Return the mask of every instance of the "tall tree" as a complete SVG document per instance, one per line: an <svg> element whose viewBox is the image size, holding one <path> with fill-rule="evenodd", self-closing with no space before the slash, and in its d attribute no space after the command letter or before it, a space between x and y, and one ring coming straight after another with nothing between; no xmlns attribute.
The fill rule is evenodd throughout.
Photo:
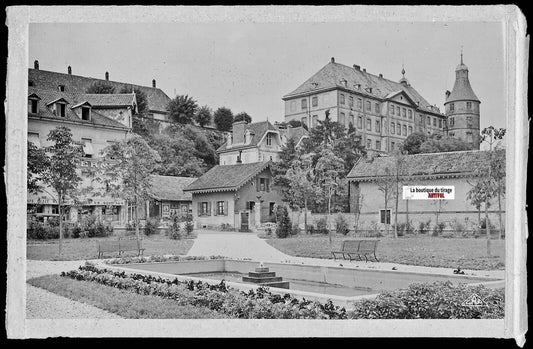
<svg viewBox="0 0 533 349"><path fill-rule="evenodd" d="M194 117L194 119L199 126L203 127L211 123L212 116L212 112L210 108L206 105L199 108Z"/></svg>
<svg viewBox="0 0 533 349"><path fill-rule="evenodd" d="M216 126L216 128L220 131L228 132L231 131L233 120L233 114L229 108L223 107L219 107L214 113L214 122Z"/></svg>
<svg viewBox="0 0 533 349"><path fill-rule="evenodd" d="M106 166L102 166L103 170L103 177L106 187L112 196L119 196L124 198L133 203L135 211L135 215L134 219L137 239L140 239L139 220L138 208L149 198L150 188L150 176L154 171L161 159L158 153L150 147L142 137L135 135L119 143L115 143L105 148L101 161L105 162Z"/></svg>
<svg viewBox="0 0 533 349"><path fill-rule="evenodd" d="M326 148L321 152L315 168L315 172L318 182L327 198L328 226L331 219L331 200L335 190L339 186L338 181L344 170L344 162L341 158L336 156L330 148ZM332 243L331 234L330 232L329 238L329 242Z"/></svg>
<svg viewBox="0 0 533 349"><path fill-rule="evenodd" d="M102 81L98 81L96 82L95 82L87 88L86 93L91 94L114 94L115 92L115 87L109 83L107 83Z"/></svg>
<svg viewBox="0 0 533 349"><path fill-rule="evenodd" d="M49 167L49 159L45 152L44 148L39 148L31 142L29 140L27 143L28 147L27 158L27 190L31 193L38 193L42 188L41 177Z"/></svg>
<svg viewBox="0 0 533 349"><path fill-rule="evenodd" d="M390 219L390 215L388 215L388 204L393 197L394 199L396 182L394 178L394 170L387 166L384 170L384 174L380 174L376 173L374 176L376 180L376 184L379 191L383 192L384 206L384 218L383 222L385 225L385 235L387 236L389 232Z"/></svg>
<svg viewBox="0 0 533 349"><path fill-rule="evenodd" d="M137 105L137 114L133 115L132 122L132 131L137 134L142 136L148 140L152 134L157 133L159 126L157 122L150 118L148 100L146 94L142 90L136 89L132 85L128 86L124 86L120 91L121 94L135 93Z"/></svg>
<svg viewBox="0 0 533 349"><path fill-rule="evenodd" d="M186 95L179 95L172 99L169 103L167 107L170 117L173 121L179 123L184 124L188 124L192 123L194 117L198 109L197 102L193 98Z"/></svg>
<svg viewBox="0 0 533 349"><path fill-rule="evenodd" d="M234 118L233 122L242 121L247 121L245 122L250 123L252 122L252 118L251 117L248 113L244 112L239 112L241 113L236 114Z"/></svg>
<svg viewBox="0 0 533 349"><path fill-rule="evenodd" d="M315 179L314 171L309 158L303 157L302 160L296 160L292 162L290 167L283 176L284 182L286 183L287 193L288 194L286 199L290 204L299 206L304 208L304 229L307 234L308 222L308 206L309 200L314 200L320 192L316 184Z"/></svg>
<svg viewBox="0 0 533 349"><path fill-rule="evenodd" d="M63 233L63 223L64 205L67 200L75 197L77 188L82 179L78 175L78 170L83 152L82 147L73 140L71 130L63 126L59 126L49 132L47 140L53 143L51 146L46 147L46 151L49 155L48 166L46 170L42 173L42 180L44 184L54 189L57 194L58 209L59 215L59 257L62 253Z"/></svg>
<svg viewBox="0 0 533 349"><path fill-rule="evenodd" d="M289 183L286 177L287 172L293 165L295 161L299 159L299 155L296 146L296 142L294 138L289 138L286 143L282 145L280 154L279 161L275 162L272 167L273 179L273 183L277 186L278 190L283 198L283 201L288 202L292 207L291 203L292 195L289 191Z"/></svg>

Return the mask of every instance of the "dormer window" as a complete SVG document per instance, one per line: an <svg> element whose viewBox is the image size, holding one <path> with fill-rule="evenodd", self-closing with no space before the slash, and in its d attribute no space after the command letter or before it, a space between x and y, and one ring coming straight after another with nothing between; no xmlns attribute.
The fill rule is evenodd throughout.
<svg viewBox="0 0 533 349"><path fill-rule="evenodd" d="M66 104L58 102L54 104L54 110L53 108L54 115L62 117L65 117L66 109Z"/></svg>
<svg viewBox="0 0 533 349"><path fill-rule="evenodd" d="M270 132L268 135L267 133L266 140L266 145L268 146L272 146L272 135Z"/></svg>
<svg viewBox="0 0 533 349"><path fill-rule="evenodd" d="M31 87L35 86L34 85L34 82L31 80L28 81L28 86Z"/></svg>
<svg viewBox="0 0 533 349"><path fill-rule="evenodd" d="M91 119L91 108L89 107L82 107L81 110L81 114L82 120L90 121Z"/></svg>
<svg viewBox="0 0 533 349"><path fill-rule="evenodd" d="M59 91L64 92L65 90L65 85L59 85L58 87Z"/></svg>
<svg viewBox="0 0 533 349"><path fill-rule="evenodd" d="M29 99L29 112L33 114L37 114L38 112L38 99Z"/></svg>

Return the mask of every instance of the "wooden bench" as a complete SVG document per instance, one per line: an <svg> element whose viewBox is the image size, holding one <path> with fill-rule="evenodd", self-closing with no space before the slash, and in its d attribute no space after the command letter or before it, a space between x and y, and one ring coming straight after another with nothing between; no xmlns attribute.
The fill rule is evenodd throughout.
<svg viewBox="0 0 533 349"><path fill-rule="evenodd" d="M120 240L108 241L98 241L97 245L98 249L98 258L103 257L104 253L118 253L119 256L127 251L137 251L139 255L143 254L144 249L142 246L141 240L119 239Z"/></svg>
<svg viewBox="0 0 533 349"><path fill-rule="evenodd" d="M333 256L334 260L336 260L337 254L341 254L344 260L348 256L349 260L356 259L352 257L356 255L359 260L362 260L362 256L364 257L366 262L368 262L367 255L372 255L377 262L379 262L375 254L379 240L368 240L363 239L359 240L347 240L343 241L342 245L340 250L331 252Z"/></svg>

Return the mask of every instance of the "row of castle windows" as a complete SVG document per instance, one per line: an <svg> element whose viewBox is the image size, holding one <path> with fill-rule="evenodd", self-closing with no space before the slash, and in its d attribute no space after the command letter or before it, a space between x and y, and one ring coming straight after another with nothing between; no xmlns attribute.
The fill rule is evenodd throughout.
<svg viewBox="0 0 533 349"><path fill-rule="evenodd" d="M466 108L467 110L471 110L472 108L472 102L468 102L467 100L466 104ZM449 110L451 111L455 111L455 103L451 103L449 106Z"/></svg>

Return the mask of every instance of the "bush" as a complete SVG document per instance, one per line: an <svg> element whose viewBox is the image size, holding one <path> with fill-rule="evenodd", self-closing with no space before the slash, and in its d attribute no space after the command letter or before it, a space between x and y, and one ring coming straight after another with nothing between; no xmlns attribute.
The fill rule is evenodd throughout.
<svg viewBox="0 0 533 349"><path fill-rule="evenodd" d="M420 234L424 234L428 232L430 226L431 220L426 221L428 222L419 222L418 233Z"/></svg>
<svg viewBox="0 0 533 349"><path fill-rule="evenodd" d="M185 220L185 230L187 235L189 235L193 232L194 228L193 218L192 214L187 214Z"/></svg>
<svg viewBox="0 0 533 349"><path fill-rule="evenodd" d="M177 240L181 239L180 228L179 221L179 217L178 215L174 213L171 217L171 222L172 222L168 232L171 239Z"/></svg>
<svg viewBox="0 0 533 349"><path fill-rule="evenodd" d="M291 222L289 216L287 208L284 206L278 206L276 209L276 225L277 223L276 232L276 236L279 238L284 238L288 237L291 232L292 228Z"/></svg>
<svg viewBox="0 0 533 349"><path fill-rule="evenodd" d="M313 224L308 224L307 227L307 232L305 233L310 234L311 234L311 235L316 233L316 230Z"/></svg>
<svg viewBox="0 0 533 349"><path fill-rule="evenodd" d="M82 235L86 235L82 229L81 225L79 223L75 223L70 230L70 235L72 238L76 238L85 237Z"/></svg>
<svg viewBox="0 0 533 349"><path fill-rule="evenodd" d="M490 289L483 286L469 286L465 284L455 285L448 281L443 282L412 284L406 289L382 293L372 300L364 300L354 303L355 307L351 317L366 319L498 319L504 317L504 289ZM462 305L473 293L485 301L486 306L472 307Z"/></svg>
<svg viewBox="0 0 533 349"><path fill-rule="evenodd" d="M291 232L291 235L299 235L301 231L301 230L298 224L293 224Z"/></svg>
<svg viewBox="0 0 533 349"><path fill-rule="evenodd" d="M59 238L59 226L52 226L46 223L42 222L33 219L28 223L27 236L28 239L44 240L51 239L55 239Z"/></svg>
<svg viewBox="0 0 533 349"><path fill-rule="evenodd" d="M433 227L433 231L432 235L436 237L440 235L444 229L446 223L440 222Z"/></svg>
<svg viewBox="0 0 533 349"><path fill-rule="evenodd" d="M150 219L147 219L145 224L144 227L144 234L147 236L149 236L157 233L160 221L158 219L152 218L148 218Z"/></svg>
<svg viewBox="0 0 533 349"><path fill-rule="evenodd" d="M323 217L318 220L316 224L316 232L317 234L321 234L328 235L329 233L329 231L327 225L327 218Z"/></svg>
<svg viewBox="0 0 533 349"><path fill-rule="evenodd" d="M348 223L345 217L341 214L338 214L336 218L336 232L341 234L345 236L349 233L349 228Z"/></svg>

